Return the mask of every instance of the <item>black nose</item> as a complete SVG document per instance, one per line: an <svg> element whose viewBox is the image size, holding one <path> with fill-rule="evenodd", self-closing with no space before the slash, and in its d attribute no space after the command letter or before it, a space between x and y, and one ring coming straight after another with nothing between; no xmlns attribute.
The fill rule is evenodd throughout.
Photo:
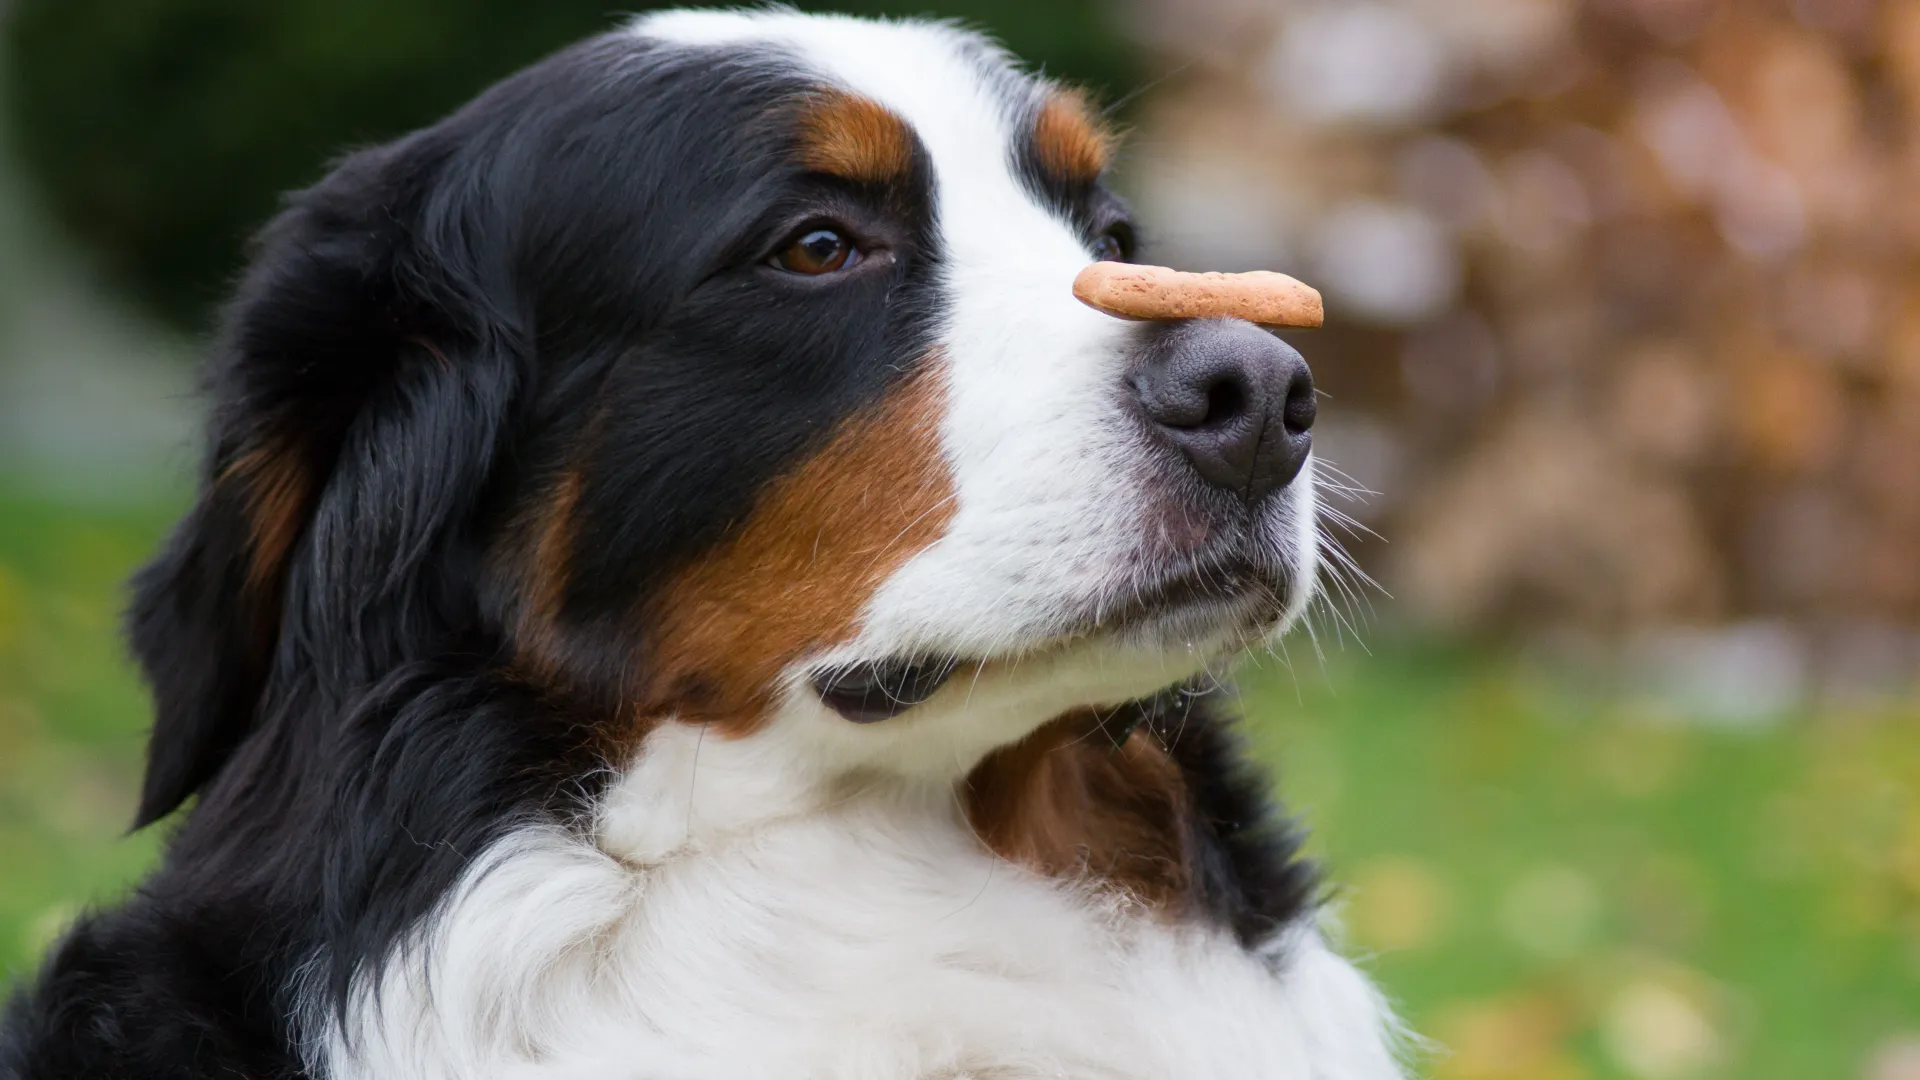
<svg viewBox="0 0 1920 1080"><path fill-rule="evenodd" d="M1291 482L1298 475L1309 453L1316 406L1310 371L1298 351L1266 332L1240 320L1206 320L1174 325L1158 340L1132 378L1145 414L1159 433L1181 452L1202 480L1254 503Z"/></svg>

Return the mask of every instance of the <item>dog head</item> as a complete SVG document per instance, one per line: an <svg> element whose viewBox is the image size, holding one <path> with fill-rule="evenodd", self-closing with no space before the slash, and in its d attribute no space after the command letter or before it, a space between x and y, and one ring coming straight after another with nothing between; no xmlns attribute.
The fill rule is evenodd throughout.
<svg viewBox="0 0 1920 1080"><path fill-rule="evenodd" d="M1067 710L1123 703L1186 682L1281 629L1309 600L1315 575L1311 381L1297 353L1249 323L1123 323L1076 302L1070 283L1089 261L1135 256L1128 210L1102 183L1113 141L1081 95L1021 73L995 46L954 27L768 13L657 14L557 55L502 83L435 127L349 158L268 226L233 306L212 381L217 405L200 501L138 584L132 630L160 707L141 818L161 816L211 777L275 696L343 701L405 664L461 655L589 709L613 742L674 721L741 735L775 722L815 732L837 761L887 769L959 770Z"/></svg>

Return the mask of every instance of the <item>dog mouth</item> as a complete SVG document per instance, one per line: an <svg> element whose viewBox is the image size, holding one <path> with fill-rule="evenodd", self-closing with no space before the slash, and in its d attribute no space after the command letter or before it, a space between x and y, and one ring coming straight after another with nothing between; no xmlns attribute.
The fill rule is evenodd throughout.
<svg viewBox="0 0 1920 1080"><path fill-rule="evenodd" d="M870 724L893 718L928 700L944 686L962 664L957 655L922 659L896 659L839 666L814 674L809 681L823 703L846 719L857 724Z"/></svg>
<svg viewBox="0 0 1920 1080"><path fill-rule="evenodd" d="M1123 632L1159 626L1181 625L1190 631L1215 621L1243 622L1259 613L1266 612L1277 618L1285 608L1288 589L1284 575L1249 559L1234 558L1207 563L1151 582L1103 605L1088 622L1087 632L1112 631Z"/></svg>
<svg viewBox="0 0 1920 1080"><path fill-rule="evenodd" d="M1225 630L1278 620L1285 608L1286 585L1273 572L1248 561L1233 561L1181 572L1127 591L1123 596L1096 604L1081 618L1043 645L1043 649L1062 648L1098 635L1158 639L1173 644ZM987 660L950 654L918 655L838 665L812 673L808 683L821 702L850 722L866 725L892 719L930 700L961 670L981 667Z"/></svg>

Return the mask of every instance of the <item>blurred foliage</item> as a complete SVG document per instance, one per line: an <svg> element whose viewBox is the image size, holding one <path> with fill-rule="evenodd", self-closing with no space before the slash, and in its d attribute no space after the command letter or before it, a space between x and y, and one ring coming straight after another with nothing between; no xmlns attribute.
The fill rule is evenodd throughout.
<svg viewBox="0 0 1920 1080"><path fill-rule="evenodd" d="M177 324L197 330L236 272L244 240L272 211L280 192L312 183L344 149L381 141L435 120L495 80L568 43L615 25L621 13L660 5L608 5L598 0L15 0L7 32L7 95L21 156L48 206L130 290ZM936 12L990 28L1024 58L1059 76L1110 89L1131 86L1134 69L1117 33L1098 16L1096 0L944 0ZM923 0L850 0L797 7L872 15L927 15Z"/></svg>
<svg viewBox="0 0 1920 1080"><path fill-rule="evenodd" d="M1678 1080L1711 1077L1775 1080L1859 1076L1874 1048L1920 1032L1920 716L1912 706L1821 713L1738 730L1702 726L1652 703L1609 699L1533 669L1478 654L1393 647L1377 658L1338 653L1327 667L1255 672L1245 687L1259 753L1284 769L1284 792L1306 821L1340 891L1350 942L1417 1030L1447 1045L1424 1063L1438 1080ZM121 580L157 540L175 506L72 509L0 487L0 868L0 970L22 971L86 899L110 899L151 863L159 844L152 832L126 837L147 710L114 628Z"/></svg>

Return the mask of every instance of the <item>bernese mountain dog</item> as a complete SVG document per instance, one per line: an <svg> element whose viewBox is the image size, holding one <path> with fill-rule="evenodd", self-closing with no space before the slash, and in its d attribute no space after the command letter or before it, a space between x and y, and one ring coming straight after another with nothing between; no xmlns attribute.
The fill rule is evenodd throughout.
<svg viewBox="0 0 1920 1080"><path fill-rule="evenodd" d="M192 799L159 867L123 904L82 917L10 1004L0 1056L8 1080L130 1078L841 1080L1399 1077L1393 1024L1371 984L1325 940L1320 885L1232 731L1217 674L1299 615L1316 588L1311 376L1297 352L1249 322L1124 322L1076 302L1070 283L1090 261L1135 256L1126 207L1101 184L1112 141L1083 95L1025 73L989 40L949 25L763 11L648 15L510 77L437 125L347 158L264 228L229 309L210 375L213 417L198 500L135 584L129 632L158 706L137 822L151 825Z"/></svg>

